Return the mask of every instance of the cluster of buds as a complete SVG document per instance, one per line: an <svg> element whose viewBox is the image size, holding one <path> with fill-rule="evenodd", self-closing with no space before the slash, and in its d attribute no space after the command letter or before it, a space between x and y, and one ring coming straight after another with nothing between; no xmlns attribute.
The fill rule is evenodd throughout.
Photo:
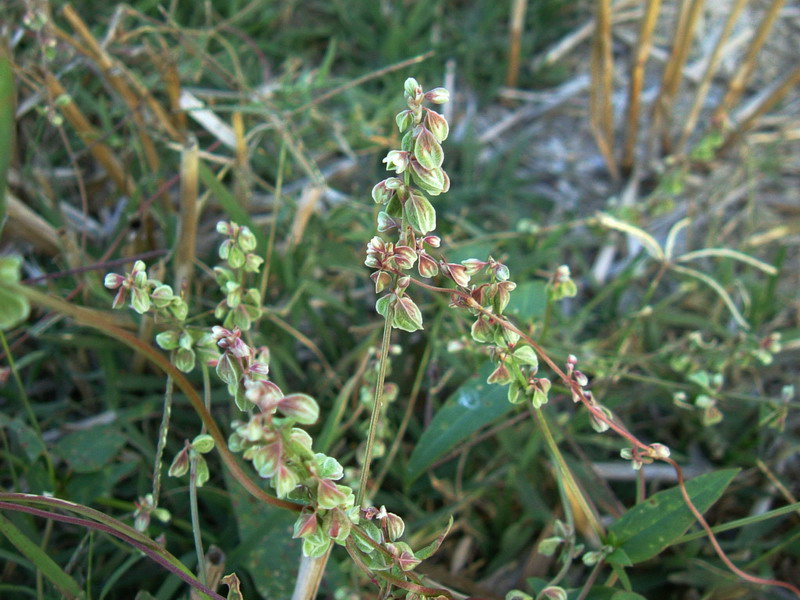
<svg viewBox="0 0 800 600"><path fill-rule="evenodd" d="M180 296L174 294L172 287L148 276L146 264L138 259L134 264L133 269L123 276L115 273L110 273L105 276L104 282L105 288L118 290L111 307L117 309L124 307L130 295L130 305L138 314L144 314L154 309L159 316L165 317L169 316L179 321L184 321L188 313L188 306Z"/></svg>
<svg viewBox="0 0 800 600"><path fill-rule="evenodd" d="M256 249L256 238L249 228L230 222L221 221L217 225L217 231L227 237L219 247L219 257L226 262L228 266L218 266L214 268L215 277L225 297L216 307L214 315L228 328L237 327L242 330L249 330L253 321L257 320L262 315L262 300L260 291L255 287L247 287L245 283L246 274L259 272L264 259L252 252Z"/></svg>
<svg viewBox="0 0 800 600"><path fill-rule="evenodd" d="M577 294L577 287L571 276L570 268L566 265L561 265L556 270L548 282L547 287L548 298L552 301L558 301L567 297L575 297Z"/></svg>
<svg viewBox="0 0 800 600"><path fill-rule="evenodd" d="M174 352L172 360L178 369L187 373L195 368L198 352L202 360L213 360L216 356L213 343L207 333L199 329L186 327L185 321L188 314L188 306L182 298L174 293L172 287L148 276L147 267L143 261L136 261L131 272L121 275L112 272L105 276L104 284L106 288L118 290L111 307L116 308L123 308L130 297L130 306L139 314L153 312L157 319L167 324L167 329L156 336L156 342L162 349Z"/></svg>
<svg viewBox="0 0 800 600"><path fill-rule="evenodd" d="M195 482L198 487L202 487L208 480L210 476L208 465L203 455L213 451L215 444L214 439L208 434L203 433L195 437L192 442L186 441L183 449L177 454L172 463L168 472L169 476L176 477L183 477L189 470L191 461L194 460L196 465Z"/></svg>
<svg viewBox="0 0 800 600"><path fill-rule="evenodd" d="M415 79L410 78L405 82L404 91L408 108L397 115L396 122L403 136L400 150L391 150L383 161L395 175L375 185L372 191L372 199L384 208L379 212L377 230L382 233L397 230L398 238L397 242L387 242L376 236L369 242L365 264L375 270L372 275L377 294L391 287L390 293L378 300L377 311L391 320L392 327L410 331L422 329L422 316L417 306L405 292L410 280L402 274L417 264L420 277L433 277L441 270L446 276L450 276L446 263L437 262L427 251L426 247L438 248L440 241L438 237L430 234L436 227L436 212L428 197L448 192L450 179L442 168L444 155L441 145L450 131L446 118L423 105L427 102L441 104L449 101L449 93L443 87L424 92Z"/></svg>
<svg viewBox="0 0 800 600"><path fill-rule="evenodd" d="M624 448L619 452L623 459L632 461L633 470L639 470L644 464L650 464L655 460L664 460L670 456L670 451L668 447L659 443L653 443L648 446L646 450L635 448Z"/></svg>
<svg viewBox="0 0 800 600"><path fill-rule="evenodd" d="M156 518L163 523L167 523L171 518L170 512L166 509L157 507L152 494L147 494L134 502L135 509L134 514L134 526L137 531L144 532L148 530L152 516Z"/></svg>
<svg viewBox="0 0 800 600"><path fill-rule="evenodd" d="M591 391L585 388L589 385L589 378L582 372L575 368L579 359L570 353L567 360L566 375L572 383L571 388L573 402L578 403L582 401L590 408L590 423L593 429L599 433L607 431L610 427L609 422L613 420L613 414L608 408L598 402Z"/></svg>

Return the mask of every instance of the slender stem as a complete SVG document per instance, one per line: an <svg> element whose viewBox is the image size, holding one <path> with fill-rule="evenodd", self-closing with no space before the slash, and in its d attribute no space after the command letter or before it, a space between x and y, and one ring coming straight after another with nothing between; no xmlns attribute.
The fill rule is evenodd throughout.
<svg viewBox="0 0 800 600"><path fill-rule="evenodd" d="M195 451L190 451L190 469L189 490L190 510L194 543L198 562L197 572L199 580L205 585L208 583L206 569L206 563L202 540L202 533L199 518L199 509L197 493L197 462L198 458ZM210 380L207 366L204 362L201 366L203 380L204 404L207 410L210 410ZM201 430L201 434L206 434L206 424L202 423Z"/></svg>
<svg viewBox="0 0 800 600"><path fill-rule="evenodd" d="M403 439L417 400L425 372L432 350L432 343L428 343L426 346L422 356L407 404L403 419L394 437L395 438L389 451L385 459L381 461L381 469L374 481L371 492L373 496L377 492L391 465Z"/></svg>
<svg viewBox="0 0 800 600"><path fill-rule="evenodd" d="M601 559L595 565L584 585L577 600L584 600L588 594L592 587L599 574L602 567L605 563L605 561Z"/></svg>
<svg viewBox="0 0 800 600"><path fill-rule="evenodd" d="M379 360L379 371L373 399L373 404L364 459L361 474L359 487L355 504L360 507L366 493L373 448L383 401L384 385L388 361L388 357L391 334L394 307L390 306L386 314L383 333L381 352Z"/></svg>
<svg viewBox="0 0 800 600"><path fill-rule="evenodd" d="M322 557L312 558L302 555L300 566L292 596L292 600L312 600L316 597L328 559L332 549L332 545Z"/></svg>
<svg viewBox="0 0 800 600"><path fill-rule="evenodd" d="M198 561L197 572L199 581L205 585L207 584L205 557L202 540L202 534L200 526L197 496L197 463L198 459L195 451L193 449L190 453L190 475L189 486L190 510L194 543Z"/></svg>
<svg viewBox="0 0 800 600"><path fill-rule="evenodd" d="M161 486L161 475L163 455L168 433L171 413L174 384L173 380L171 376L167 376L167 380L164 397L164 403L161 424L159 430L159 435L153 469L153 508L157 507L159 499ZM171 356L170 362L173 361Z"/></svg>

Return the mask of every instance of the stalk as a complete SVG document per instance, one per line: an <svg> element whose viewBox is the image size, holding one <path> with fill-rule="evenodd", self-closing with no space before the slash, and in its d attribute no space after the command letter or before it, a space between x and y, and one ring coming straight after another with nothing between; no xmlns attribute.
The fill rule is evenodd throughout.
<svg viewBox="0 0 800 600"><path fill-rule="evenodd" d="M383 398L385 376L388 363L388 357L394 308L390 307L386 315L384 326L381 350L379 361L379 372L373 399L373 404L363 465L355 504L361 506L366 492L372 454Z"/></svg>

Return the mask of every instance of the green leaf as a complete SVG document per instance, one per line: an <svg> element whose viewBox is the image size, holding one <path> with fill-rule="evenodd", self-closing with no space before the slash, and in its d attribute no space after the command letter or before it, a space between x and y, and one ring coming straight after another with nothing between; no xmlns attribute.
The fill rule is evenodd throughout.
<svg viewBox="0 0 800 600"><path fill-rule="evenodd" d="M682 536L695 520L690 510L685 503L680 488L675 487L656 494L627 511L622 517L609 528L609 534L617 547L624 551L631 563L636 564L656 556ZM693 503L701 513L706 511L721 495L740 469L726 469L699 476L686 483L687 491Z"/></svg>
<svg viewBox="0 0 800 600"><path fill-rule="evenodd" d="M547 303L547 294L545 282L539 281L529 281L519 284L517 287L510 295L510 300L504 311L505 314L524 321L530 321L544 316Z"/></svg>
<svg viewBox="0 0 800 600"><path fill-rule="evenodd" d="M6 415L0 412L0 426L7 428L13 433L17 443L24 452L31 463L35 461L40 455L46 452L45 444L35 431L18 417L12 420Z"/></svg>
<svg viewBox="0 0 800 600"><path fill-rule="evenodd" d="M302 539L292 539L291 534L296 517L295 513L265 504L252 496L226 470L223 471L238 527L238 540L233 551L228 556L228 569L238 571L243 567L249 572L259 596L263 598L290 598L296 577L299 560L301 553ZM231 531L228 535L235 539L235 533Z"/></svg>
<svg viewBox="0 0 800 600"><path fill-rule="evenodd" d="M505 387L486 384L485 380L493 370L492 364L487 362L479 371L477 375L468 381L449 397L442 408L437 412L429 426L423 433L410 458L406 475L406 483L412 482L438 459L458 444L480 429L512 410L513 406L508 401Z"/></svg>
<svg viewBox="0 0 800 600"><path fill-rule="evenodd" d="M7 256L0 258L0 330L10 329L26 319L29 314L29 304L26 298L9 290L5 284L10 283L18 283L20 279L20 271L22 260L19 256Z"/></svg>
<svg viewBox="0 0 800 600"><path fill-rule="evenodd" d="M447 525L443 531L439 534L435 540L428 545L418 550L414 555L421 560L425 560L434 554L439 548L455 522L451 514Z"/></svg>
<svg viewBox="0 0 800 600"><path fill-rule="evenodd" d="M423 195L412 191L404 206L405 213L408 224L417 232L424 235L436 229L436 213L434 208L428 199Z"/></svg>
<svg viewBox="0 0 800 600"><path fill-rule="evenodd" d="M423 329L422 318L421 311L409 296L405 296L397 300L393 314L392 326L397 329L401 329L408 332L412 332Z"/></svg>
<svg viewBox="0 0 800 600"><path fill-rule="evenodd" d="M0 514L0 530L19 551L35 564L38 570L50 581L68 598L79 598L83 596L83 592L77 582L59 567L39 546L26 536L10 521Z"/></svg>
<svg viewBox="0 0 800 600"><path fill-rule="evenodd" d="M99 470L116 456L118 452L126 443L126 439L117 428L110 426L101 426L73 432L60 439L53 448L53 454L68 462L73 471L80 473L87 473Z"/></svg>

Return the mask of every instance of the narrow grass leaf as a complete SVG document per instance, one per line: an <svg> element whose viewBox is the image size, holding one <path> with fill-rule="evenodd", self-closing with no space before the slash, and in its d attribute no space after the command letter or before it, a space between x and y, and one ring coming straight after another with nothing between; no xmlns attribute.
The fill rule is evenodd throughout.
<svg viewBox="0 0 800 600"><path fill-rule="evenodd" d="M50 581L68 598L82 598L82 590L75 580L65 572L49 557L45 551L21 532L11 521L0 515L0 530L19 551L34 563L44 576Z"/></svg>
<svg viewBox="0 0 800 600"><path fill-rule="evenodd" d="M707 248L689 252L675 259L680 262L686 262L694 259L711 256L730 258L742 262L759 269L770 275L777 275L777 268L742 252L726 248Z"/></svg>
<svg viewBox="0 0 800 600"><path fill-rule="evenodd" d="M657 260L664 260L664 253L657 241L649 234L645 231L633 225L615 218L606 213L599 213L597 217L599 224L605 227L617 230L631 235L640 241L650 255Z"/></svg>
<svg viewBox="0 0 800 600"><path fill-rule="evenodd" d="M743 329L749 329L749 325L741 314L730 296L721 285L712 278L696 270L676 265L672 265L672 270L695 278L709 285L720 297L726 305L731 313L734 319Z"/></svg>

